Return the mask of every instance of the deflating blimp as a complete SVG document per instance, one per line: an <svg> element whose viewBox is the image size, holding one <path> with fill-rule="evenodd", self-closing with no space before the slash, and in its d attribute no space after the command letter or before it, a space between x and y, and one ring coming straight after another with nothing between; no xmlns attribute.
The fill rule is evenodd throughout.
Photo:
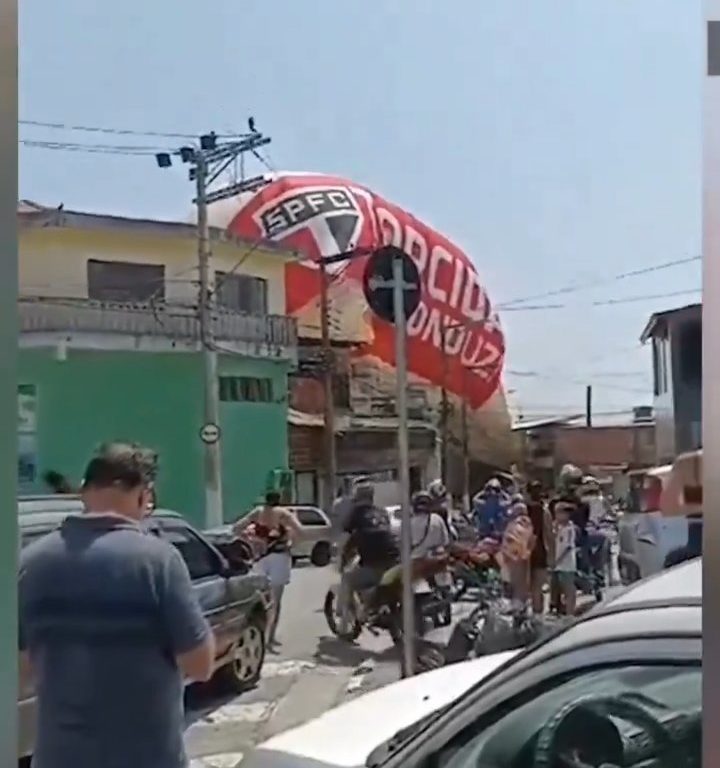
<svg viewBox="0 0 720 768"><path fill-rule="evenodd" d="M430 403L438 407L441 390L447 391L450 408L450 434L459 437L459 402L465 399L469 412L470 451L473 458L499 466L507 466L514 458L507 411L501 381L505 352L504 338L500 323L474 265L465 252L446 237L366 187L346 179L314 173L281 173L268 175L258 190L212 204L209 213L210 223L246 240L271 240L298 253L298 260L286 266L286 312L297 320L300 337L319 337L320 277L316 262L322 257L357 251L364 254L389 243L402 249L415 260L423 280L422 302L408 321L408 367L414 385L426 388ZM362 282L367 255L329 265L329 309L332 338L354 343L357 372L372 370L381 387L392 395L395 353L392 327L372 314L364 298Z"/></svg>

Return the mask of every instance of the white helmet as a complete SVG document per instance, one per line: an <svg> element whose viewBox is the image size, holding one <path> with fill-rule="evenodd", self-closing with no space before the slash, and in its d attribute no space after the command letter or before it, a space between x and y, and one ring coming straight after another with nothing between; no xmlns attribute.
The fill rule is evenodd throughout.
<svg viewBox="0 0 720 768"><path fill-rule="evenodd" d="M428 487L428 493L432 498L436 500L440 499L444 499L448 496L447 490L443 483L441 479L437 479L430 483Z"/></svg>

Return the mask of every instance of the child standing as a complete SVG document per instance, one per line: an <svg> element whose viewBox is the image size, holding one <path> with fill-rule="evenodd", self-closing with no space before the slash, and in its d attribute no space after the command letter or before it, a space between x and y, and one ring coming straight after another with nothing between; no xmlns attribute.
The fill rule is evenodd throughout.
<svg viewBox="0 0 720 768"><path fill-rule="evenodd" d="M576 586L575 582L577 567L577 552L576 529L571 518L573 509L571 505L563 502L558 502L555 508L555 536L556 556L553 577L555 592L562 599L563 612L567 615L574 615L576 606Z"/></svg>

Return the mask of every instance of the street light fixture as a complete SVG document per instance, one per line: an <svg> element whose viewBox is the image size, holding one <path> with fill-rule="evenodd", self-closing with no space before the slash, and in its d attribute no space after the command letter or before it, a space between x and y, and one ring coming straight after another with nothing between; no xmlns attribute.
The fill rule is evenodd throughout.
<svg viewBox="0 0 720 768"><path fill-rule="evenodd" d="M203 151L210 151L215 149L217 145L217 136L214 131L210 133L202 135L200 138L200 146Z"/></svg>
<svg viewBox="0 0 720 768"><path fill-rule="evenodd" d="M156 161L159 168L164 169L168 168L172 166L172 161L170 153L166 152L162 152L155 155Z"/></svg>

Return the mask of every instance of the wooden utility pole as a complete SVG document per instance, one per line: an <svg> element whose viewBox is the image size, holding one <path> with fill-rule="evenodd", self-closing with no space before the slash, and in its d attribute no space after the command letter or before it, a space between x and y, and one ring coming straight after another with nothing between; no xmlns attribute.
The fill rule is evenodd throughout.
<svg viewBox="0 0 720 768"><path fill-rule="evenodd" d="M326 263L321 258L319 267L320 279L320 321L322 356L322 372L324 388L324 464L323 507L327 514L331 512L335 496L335 488L337 475L335 441L334 396L333 384L334 378L334 356L331 344L329 324L329 283Z"/></svg>
<svg viewBox="0 0 720 768"><path fill-rule="evenodd" d="M461 407L462 437L463 473L463 511L469 514L470 508L470 471L469 440L468 407L467 400L468 395L466 383L467 379L467 370L463 369L463 389Z"/></svg>
<svg viewBox="0 0 720 768"><path fill-rule="evenodd" d="M440 326L441 340L442 370L442 378L440 416L441 461L441 479L444 486L447 487L448 477L448 468L449 430L448 426L449 412L449 405L447 387L448 365L448 357L446 343L446 325L442 321Z"/></svg>
<svg viewBox="0 0 720 768"><path fill-rule="evenodd" d="M587 428L592 427L592 386L588 385L586 388L586 424Z"/></svg>

